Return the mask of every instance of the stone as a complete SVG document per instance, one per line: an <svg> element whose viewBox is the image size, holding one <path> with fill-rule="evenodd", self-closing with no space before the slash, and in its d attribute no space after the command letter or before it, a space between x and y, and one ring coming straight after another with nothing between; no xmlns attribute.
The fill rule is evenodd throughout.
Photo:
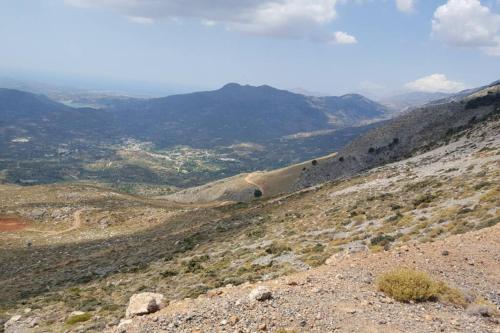
<svg viewBox="0 0 500 333"><path fill-rule="evenodd" d="M129 318L136 316L139 316L155 312L159 310L164 307L164 297L162 294L147 292L142 292L144 293L135 294L130 298L128 306L126 312L126 317Z"/></svg>
<svg viewBox="0 0 500 333"><path fill-rule="evenodd" d="M130 319L121 319L118 325L118 328L122 328L132 323L132 320Z"/></svg>
<svg viewBox="0 0 500 333"><path fill-rule="evenodd" d="M75 316L79 316L85 314L85 312L81 311L74 311L70 313L70 317Z"/></svg>
<svg viewBox="0 0 500 333"><path fill-rule="evenodd" d="M495 309L491 306L480 304L471 304L467 309L467 313L471 315L474 315L484 317L493 317L495 313Z"/></svg>
<svg viewBox="0 0 500 333"><path fill-rule="evenodd" d="M4 325L4 332L8 333L23 332L25 331L25 326L24 328L20 320L21 319L21 315L15 315L10 318Z"/></svg>
<svg viewBox="0 0 500 333"><path fill-rule="evenodd" d="M232 326L236 325L239 321L239 317L235 315L234 315L229 318L229 322Z"/></svg>
<svg viewBox="0 0 500 333"><path fill-rule="evenodd" d="M262 286L259 286L252 290L249 295L249 299L251 300L264 301L268 300L272 298L272 294L270 290L266 287Z"/></svg>

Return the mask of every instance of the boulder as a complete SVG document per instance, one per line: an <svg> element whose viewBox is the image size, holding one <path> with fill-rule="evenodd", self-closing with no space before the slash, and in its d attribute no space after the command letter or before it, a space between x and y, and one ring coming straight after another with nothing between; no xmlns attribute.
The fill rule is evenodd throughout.
<svg viewBox="0 0 500 333"><path fill-rule="evenodd" d="M4 332L7 333L21 333L28 332L28 328L26 324L23 320L21 315L16 315L12 317L4 324Z"/></svg>
<svg viewBox="0 0 500 333"><path fill-rule="evenodd" d="M136 316L139 316L155 312L159 310L164 307L164 295L156 293L145 292L143 293L135 294L130 298L128 306L126 312L126 317L129 318Z"/></svg>
<svg viewBox="0 0 500 333"><path fill-rule="evenodd" d="M250 292L249 296L248 296L250 300L264 301L272 298L272 294L270 290L267 287L263 286L258 286Z"/></svg>

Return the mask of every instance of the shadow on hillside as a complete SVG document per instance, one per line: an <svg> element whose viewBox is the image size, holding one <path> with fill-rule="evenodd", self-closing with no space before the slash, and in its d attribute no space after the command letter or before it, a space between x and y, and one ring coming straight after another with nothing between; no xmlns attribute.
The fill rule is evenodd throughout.
<svg viewBox="0 0 500 333"><path fill-rule="evenodd" d="M227 239L251 224L251 214L245 208L247 204L190 211L173 219L137 233L113 237L108 239L52 246L10 249L0 249L0 306L11 304L27 298L73 286L101 279L106 276L122 272L135 272L145 268L151 263L160 259L169 260L175 255L193 249L196 245L213 241L221 237ZM232 210L232 218L224 220L220 217L228 211ZM216 228L220 223L224 223L224 229Z"/></svg>

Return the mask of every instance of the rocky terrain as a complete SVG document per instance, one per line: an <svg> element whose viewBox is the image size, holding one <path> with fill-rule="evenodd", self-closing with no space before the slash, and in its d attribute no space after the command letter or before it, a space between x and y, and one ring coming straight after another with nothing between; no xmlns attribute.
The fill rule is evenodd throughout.
<svg viewBox="0 0 500 333"><path fill-rule="evenodd" d="M500 332L499 319L493 315L496 305L491 304L490 314L476 303L481 299L492 299L498 304L500 297L500 225L489 229L450 237L446 239L424 244L412 243L381 253L372 253L368 251L344 252L334 255L320 268L257 284L248 283L238 287L229 286L213 290L197 298L173 302L160 312L130 320L125 320L113 332L255 332L263 331L282 332ZM376 277L396 266L412 267L428 272L433 276L463 290L474 305L470 305L468 309L452 304L434 302L414 304L398 303L376 289Z"/></svg>
<svg viewBox="0 0 500 333"><path fill-rule="evenodd" d="M324 328L351 331L365 323L368 330L408 331L408 325L415 325L414 331L464 331L495 332L499 282L497 245L500 199L500 119L495 114L484 120L471 123L412 157L296 192L266 197L246 203L213 201L202 204L179 203L123 193L97 184L83 183L32 186L0 185L0 192L0 250L0 317L10 330L33 332L95 332L122 329L130 299L133 295L148 292L161 295L166 308L159 316L134 319L130 329L141 330L152 328L188 330L215 331L224 329L228 331L265 329L271 331L320 331ZM440 302L402 304L380 294L374 282L378 274L399 264L426 271L461 292L467 304L451 305ZM296 282L268 282L272 299L250 304L247 297L258 281L270 281L296 273ZM198 315L214 293L213 321ZM182 306L191 302L196 315L188 321ZM326 306L321 310L308 301L320 299ZM481 311L473 309L485 305L491 310ZM225 316L222 310L231 307Z"/></svg>

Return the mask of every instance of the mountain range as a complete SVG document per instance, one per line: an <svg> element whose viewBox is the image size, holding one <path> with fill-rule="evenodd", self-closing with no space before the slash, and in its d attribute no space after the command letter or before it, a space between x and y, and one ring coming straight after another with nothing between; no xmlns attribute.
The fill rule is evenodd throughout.
<svg viewBox="0 0 500 333"><path fill-rule="evenodd" d="M160 182L158 175L162 173L156 168L145 167L137 158L132 173L129 169L130 163L118 152L133 142L142 147L148 147L148 153L155 153L181 146L187 146L193 149L217 150L223 159L240 162L217 167L225 176L258 168L273 168L302 161L318 155L324 155L340 148L355 136L376 125L378 121L389 118L390 114L386 107L359 95L353 94L336 97L310 97L267 86L256 87L231 83L217 90L147 99L139 98L104 96L90 101L88 105L99 104L98 108L89 107L77 108L56 102L42 95L11 89L0 89L0 168L7 171L6 181L29 180L29 182L48 182L71 178L109 178L109 172L113 174L112 180L134 179L134 175L145 175L136 179L142 182ZM107 164L115 162L121 166L105 172L105 176L94 173L96 160ZM202 179L207 180L208 175L204 170Z"/></svg>

